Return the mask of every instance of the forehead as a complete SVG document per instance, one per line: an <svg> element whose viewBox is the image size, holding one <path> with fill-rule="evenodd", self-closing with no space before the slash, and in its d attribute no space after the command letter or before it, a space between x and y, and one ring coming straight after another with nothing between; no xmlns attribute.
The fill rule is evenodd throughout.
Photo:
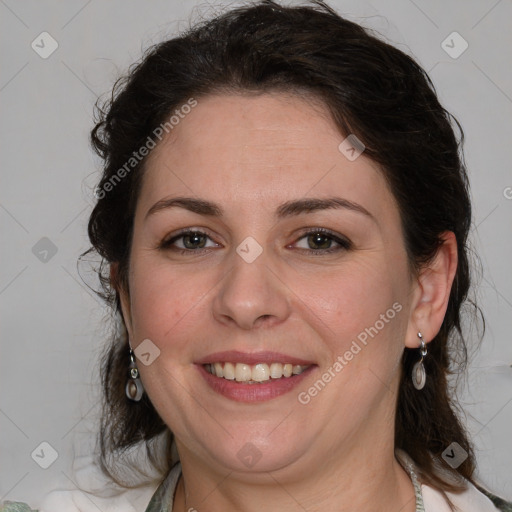
<svg viewBox="0 0 512 512"><path fill-rule="evenodd" d="M148 157L140 200L142 208L149 208L153 202L167 195L207 195L226 202L242 202L267 200L279 202L307 195L331 195L335 192L363 202L389 201L390 195L384 178L378 166L363 155L351 162L338 148L344 139L325 108L317 100L279 93L258 95L214 95L198 99L195 107L185 115Z"/></svg>

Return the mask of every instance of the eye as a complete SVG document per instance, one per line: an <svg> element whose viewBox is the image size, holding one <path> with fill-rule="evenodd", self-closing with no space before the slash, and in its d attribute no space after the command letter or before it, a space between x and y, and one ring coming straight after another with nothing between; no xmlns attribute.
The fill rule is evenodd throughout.
<svg viewBox="0 0 512 512"><path fill-rule="evenodd" d="M315 228L304 233L292 246L308 253L313 254L319 254L332 253L350 249L352 245L350 241L344 237L336 234L324 228ZM183 231L168 238L161 242L159 249L176 251L182 254L200 253L214 247L219 247L220 245L213 241L206 232L198 230L192 230L188 229Z"/></svg>
<svg viewBox="0 0 512 512"><path fill-rule="evenodd" d="M350 249L352 246L351 241L324 228L316 228L305 233L294 243L295 247L310 253L320 254L337 252Z"/></svg>
<svg viewBox="0 0 512 512"><path fill-rule="evenodd" d="M198 230L186 230L167 239L162 242L159 247L161 249L168 249L177 251L181 253L202 252L202 251L212 247L219 247L219 244L215 243L206 233ZM210 239L211 245L206 245Z"/></svg>

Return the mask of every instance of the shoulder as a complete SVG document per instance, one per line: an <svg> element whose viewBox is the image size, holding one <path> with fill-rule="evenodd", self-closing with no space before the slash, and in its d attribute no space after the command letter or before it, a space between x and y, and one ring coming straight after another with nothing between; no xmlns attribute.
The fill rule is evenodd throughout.
<svg viewBox="0 0 512 512"><path fill-rule="evenodd" d="M435 465L437 473L445 480L464 487L462 492L443 492L425 483L421 483L421 493L423 500L425 512L512 512L512 503L505 500L493 494L478 484L475 485L461 477L461 480L454 480L452 474L447 472L446 468L439 464ZM411 475L417 473L416 464L408 454L402 450L397 449L395 453L399 461L407 472ZM453 511L446 498L451 502L455 508Z"/></svg>
<svg viewBox="0 0 512 512"><path fill-rule="evenodd" d="M446 495L455 507L456 512L495 512L499 511L506 512L512 512L512 503L506 501L496 496L482 488L467 482L466 489L460 493L455 493L447 492ZM440 491L424 484L421 485L425 508L425 512L451 512L445 498Z"/></svg>
<svg viewBox="0 0 512 512"><path fill-rule="evenodd" d="M98 510L104 510L124 512L135 512L139 510L144 510L156 488L157 484L149 484L128 488L118 486L105 475L98 466L96 458L92 456L76 458L73 484L68 480L63 489L55 490L49 494L43 499L39 508L41 512L98 512Z"/></svg>
<svg viewBox="0 0 512 512"><path fill-rule="evenodd" d="M25 503L8 501L0 504L0 512L95 512L106 510L113 512L136 512L145 509L155 491L158 486L159 482L150 483L131 488L125 488L116 485L104 475L98 466L94 456L85 456L75 458L72 479L68 478L58 488L43 496L39 502L31 504L34 509Z"/></svg>

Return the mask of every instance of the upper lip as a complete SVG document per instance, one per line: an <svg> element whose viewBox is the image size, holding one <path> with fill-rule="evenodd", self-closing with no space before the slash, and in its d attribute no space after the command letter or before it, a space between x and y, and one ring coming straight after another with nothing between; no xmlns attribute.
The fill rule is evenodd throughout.
<svg viewBox="0 0 512 512"><path fill-rule="evenodd" d="M222 362L241 363L251 365L261 363L265 363L269 364L274 363L289 364L305 366L314 364L313 362L303 359L281 353L268 351L254 352L245 352L232 350L230 351L217 352L206 356L196 361L197 364L210 364L218 362Z"/></svg>

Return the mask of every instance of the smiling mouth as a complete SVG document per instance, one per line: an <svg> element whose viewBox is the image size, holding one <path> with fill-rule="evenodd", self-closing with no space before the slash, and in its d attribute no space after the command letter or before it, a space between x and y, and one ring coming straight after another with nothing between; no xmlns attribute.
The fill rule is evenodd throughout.
<svg viewBox="0 0 512 512"><path fill-rule="evenodd" d="M312 365L294 365L290 363L284 364L275 362L270 364L264 363L260 363L252 365L242 363L220 362L205 364L203 366L207 372L217 377L246 384L259 384L268 382L272 380L286 379L303 372Z"/></svg>

